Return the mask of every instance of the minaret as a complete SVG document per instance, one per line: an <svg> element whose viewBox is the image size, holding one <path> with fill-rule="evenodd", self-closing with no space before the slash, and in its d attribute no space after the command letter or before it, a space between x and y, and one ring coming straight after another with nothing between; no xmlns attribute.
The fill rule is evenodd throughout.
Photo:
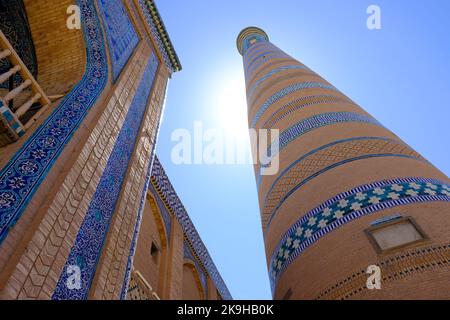
<svg viewBox="0 0 450 320"><path fill-rule="evenodd" d="M247 96L249 127L256 129L279 129L279 152L271 156L279 156L279 172L274 175L262 175L259 166L255 165L263 231L270 278L274 299L361 299L450 298L450 187L448 178L398 137L323 78L272 44L264 31L255 27L248 27L239 34L237 41L238 50L243 57Z"/></svg>

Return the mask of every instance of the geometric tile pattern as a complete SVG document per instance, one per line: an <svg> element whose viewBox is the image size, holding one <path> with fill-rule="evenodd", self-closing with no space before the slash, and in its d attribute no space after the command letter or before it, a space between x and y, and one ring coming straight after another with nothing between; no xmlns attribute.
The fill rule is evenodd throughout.
<svg viewBox="0 0 450 320"><path fill-rule="evenodd" d="M250 60L248 61L247 62L246 72L248 72L251 67L252 69L253 64L261 57L266 58L270 57L276 54L280 54L280 52L277 48L274 48L261 52ZM285 54L281 54L281 56L285 57L289 57Z"/></svg>
<svg viewBox="0 0 450 320"><path fill-rule="evenodd" d="M108 42L109 51L112 65L112 72L114 81L117 79L139 41L139 37L132 23L122 0L99 0L97 1L100 13L103 19L103 24Z"/></svg>
<svg viewBox="0 0 450 320"><path fill-rule="evenodd" d="M147 128L152 128L152 134L150 137L151 149L149 153L148 165L148 169L143 189L142 190L141 200L130 249L128 256L128 261L123 280L120 298L125 300L129 291L131 274L138 237L141 229L141 224L144 206L145 206L146 198L149 202L152 212L161 214L165 228L164 232L167 239L170 239L171 231L171 217L167 210L150 183L151 174L152 170L151 169L155 156L155 143L157 139L157 134L159 130L162 108L160 108L160 102L166 99L165 95L167 91L167 83L166 74L161 68L152 90L154 94L150 98L149 112L147 114L144 123L147 123ZM143 131L147 130L144 124ZM150 196L149 193L155 196Z"/></svg>
<svg viewBox="0 0 450 320"><path fill-rule="evenodd" d="M293 112L303 109L305 107L318 104L342 103L346 102L351 103L347 98L343 97L328 95L316 95L303 97L290 102L288 104L284 105L272 114L262 126L263 129L271 129L276 123L284 118Z"/></svg>
<svg viewBox="0 0 450 320"><path fill-rule="evenodd" d="M254 56L259 53L270 48L274 48L274 47L271 43L267 42L263 43L262 42L257 44L252 45L252 50L246 52L243 56L244 66L251 58L252 60ZM249 53L251 54L246 54Z"/></svg>
<svg viewBox="0 0 450 320"><path fill-rule="evenodd" d="M174 72L181 70L181 66L178 58L175 52L168 36L163 22L160 17L157 9L153 0L138 0L139 6L146 20L152 34L154 40L155 40L160 53L162 54L164 62L171 71Z"/></svg>
<svg viewBox="0 0 450 320"><path fill-rule="evenodd" d="M255 35L247 36L243 42L242 47L242 55L245 55L250 46L253 46L257 44L262 43L266 44L268 43L266 38L264 36L257 34L253 34Z"/></svg>
<svg viewBox="0 0 450 320"><path fill-rule="evenodd" d="M355 137L349 139L339 140L325 145L315 149L302 156L291 164L279 174L266 194L263 204L263 213L262 218L264 227L267 228L285 201L297 191L305 184L321 174L344 164L363 159L378 157L407 157L420 160L424 160L419 154L403 143L398 141L379 137Z"/></svg>
<svg viewBox="0 0 450 320"><path fill-rule="evenodd" d="M141 80L124 121L114 146L95 192L90 202L87 212L79 230L75 241L51 299L63 300L68 299L74 300L87 298L102 250L108 231L111 220L117 204L128 167L141 126L148 103L149 96L158 65L158 59L154 53L148 62ZM66 282L68 276L66 270L69 265L76 265L80 267L82 284L80 289L67 289Z"/></svg>
<svg viewBox="0 0 450 320"><path fill-rule="evenodd" d="M255 91L259 85L272 76L278 73L286 70L299 69L304 69L308 70L305 66L301 65L289 65L287 66L283 66L272 70L267 73L262 77L257 80L247 91L247 100L250 101Z"/></svg>
<svg viewBox="0 0 450 320"><path fill-rule="evenodd" d="M450 202L450 185L437 180L417 177L415 178L403 178L381 181L361 186L340 194L328 200L301 217L298 221L293 224L283 236L270 258L269 274L273 293L280 276L286 269L304 250L324 236L343 225L363 216L385 209L413 203L441 201Z"/></svg>
<svg viewBox="0 0 450 320"><path fill-rule="evenodd" d="M319 88L328 90L337 91L337 90L334 86L326 84L319 82L313 82L309 81L307 82L295 83L277 92L265 101L256 113L251 123L251 128L255 128L256 124L267 109L276 102L282 98L294 92L307 89L315 88Z"/></svg>
<svg viewBox="0 0 450 320"><path fill-rule="evenodd" d="M213 281L217 289L224 300L231 300L232 297L227 287L215 265L206 247L202 241L198 233L183 204L179 198L158 158L155 155L155 159L152 168L151 183L172 214L174 214L181 226L186 237L187 242Z"/></svg>
<svg viewBox="0 0 450 320"><path fill-rule="evenodd" d="M352 112L329 112L331 113L318 114L302 120L287 129L280 134L279 149L280 153L287 145L301 136L316 129L326 126L340 123L351 122L355 122L366 123L379 126L382 126L378 121L373 118L369 116ZM267 149L270 150L270 147Z"/></svg>
<svg viewBox="0 0 450 320"><path fill-rule="evenodd" d="M84 34L86 45L87 62L84 76L56 108L49 117L45 120L8 163L0 172L0 244L4 239L8 232L20 217L29 201L73 134L78 128L89 110L95 102L102 91L107 81L108 71L104 42L95 8L91 1L79 0L78 4L81 10Z"/></svg>
<svg viewBox="0 0 450 320"><path fill-rule="evenodd" d="M267 54L260 57L262 59L257 60L252 66L247 67L245 71L244 69L246 77L251 77L252 73L268 60L286 58L291 58L290 56L283 52L277 51L279 52L273 51L275 52L267 53Z"/></svg>
<svg viewBox="0 0 450 320"><path fill-rule="evenodd" d="M281 66L287 63L291 64L296 62L292 62L292 58L286 58L284 59L276 59L275 58L273 62L270 62L270 61L265 64L263 68L259 69L259 71L253 74L252 77L245 78L246 87L256 79L257 79L261 76L267 72L272 68L276 67ZM301 64L298 62L297 62L297 63Z"/></svg>

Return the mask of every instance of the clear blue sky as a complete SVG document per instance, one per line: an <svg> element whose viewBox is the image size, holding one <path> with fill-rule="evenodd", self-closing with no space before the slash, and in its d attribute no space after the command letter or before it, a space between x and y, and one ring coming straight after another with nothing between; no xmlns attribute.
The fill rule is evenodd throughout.
<svg viewBox="0 0 450 320"><path fill-rule="evenodd" d="M235 39L240 30L249 25L259 26L265 30L273 43L317 72L359 104L445 173L449 175L450 59L450 0L421 1L353 0L317 0L313 1L293 0L229 0L223 1L201 0L159 0L157 4L184 69L174 75L169 86L168 96L157 148L157 153L233 296L240 299L270 299L270 295L262 237L255 181L252 167L243 165L225 166L211 165L174 165L171 160L171 150L175 143L170 140L173 130L180 128L192 130L194 121L200 120L205 128L225 127L228 131L240 131L246 122L246 111L242 61L235 47ZM371 31L366 28L366 8L372 4L380 5L382 16L382 30ZM245 135L238 135L245 141Z"/></svg>

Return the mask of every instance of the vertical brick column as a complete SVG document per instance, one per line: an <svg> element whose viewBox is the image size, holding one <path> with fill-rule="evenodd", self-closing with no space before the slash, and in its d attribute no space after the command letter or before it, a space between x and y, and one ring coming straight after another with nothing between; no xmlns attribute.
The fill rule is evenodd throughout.
<svg viewBox="0 0 450 320"><path fill-rule="evenodd" d="M322 290L335 282L336 278L344 278L356 268L366 269L368 265L376 264L380 257L363 231L376 219L389 217L395 214L414 218L434 244L441 244L450 241L450 222L441 212L449 212L450 191L447 177L330 83L271 43L266 33L259 28L251 27L242 30L237 39L237 48L243 59L247 96L249 127L256 129L278 129L280 137L279 150L271 156L279 156L279 171L273 175L264 175L265 171L256 163L255 169L265 244L274 298L315 298ZM393 297L391 292L378 294L385 297ZM427 292L421 292L421 297L427 298ZM432 277L423 281L438 281ZM417 246L424 245L428 242L420 242Z"/></svg>
<svg viewBox="0 0 450 320"><path fill-rule="evenodd" d="M181 227L176 218L177 217L172 216L172 224L171 236L167 260L167 274L166 285L164 293L164 299L175 300L182 300L183 278L183 263L184 255L183 250L184 238L183 231Z"/></svg>

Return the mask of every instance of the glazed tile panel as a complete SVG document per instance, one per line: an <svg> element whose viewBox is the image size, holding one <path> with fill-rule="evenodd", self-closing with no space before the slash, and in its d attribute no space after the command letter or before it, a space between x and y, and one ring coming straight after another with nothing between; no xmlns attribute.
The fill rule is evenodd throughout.
<svg viewBox="0 0 450 320"><path fill-rule="evenodd" d="M283 52L279 51L274 51L276 52L270 52L260 56L258 58L252 65L246 68L245 73L246 77L250 78L255 71L262 65L266 62L271 60L274 59L291 58L291 57Z"/></svg>
<svg viewBox="0 0 450 320"><path fill-rule="evenodd" d="M299 98L294 100L282 106L278 109L266 120L262 126L262 128L267 129L273 128L279 121L290 115L295 112L307 107L314 105L320 105L327 106L331 104L338 103L353 103L346 98L341 96L325 95L315 95L313 96L308 96Z"/></svg>
<svg viewBox="0 0 450 320"><path fill-rule="evenodd" d="M265 101L258 109L255 115L252 120L251 125L252 128L255 128L257 123L265 112L275 103L282 98L291 94L298 91L309 89L323 89L338 92L336 88L330 85L319 82L309 81L307 82L303 82L292 84L277 92Z"/></svg>
<svg viewBox="0 0 450 320"><path fill-rule="evenodd" d="M63 100L46 120L34 133L0 172L0 243L4 240L9 231L20 217L30 200L73 134L77 130L87 113L94 104L106 85L108 72L106 53L98 17L92 1L80 0L77 2L81 10L83 31L85 39L87 54L87 67L82 79Z"/></svg>
<svg viewBox="0 0 450 320"><path fill-rule="evenodd" d="M305 66L299 65L287 65L289 66L284 66L277 68L274 69L268 72L262 77L257 80L247 91L247 101L251 101L253 97L253 95L257 89L259 85L260 85L265 81L270 78L274 75L284 71L296 69L301 69L308 70Z"/></svg>
<svg viewBox="0 0 450 320"><path fill-rule="evenodd" d="M147 3L146 4L147 0L138 0L139 5L142 12L145 18L155 40L157 44L157 46L163 57L165 64L167 65L169 69L173 71L175 67L171 63L170 59L155 25L155 23L149 11L150 10Z"/></svg>
<svg viewBox="0 0 450 320"><path fill-rule="evenodd" d="M403 143L390 139L378 137L356 137L348 139L339 140L320 147L313 150L302 156L281 172L273 183L266 195L263 204L263 214L262 219L267 231L271 222L285 201L309 181L330 170L348 163L364 159L387 157L404 157L424 161L424 159L416 152Z"/></svg>
<svg viewBox="0 0 450 320"><path fill-rule="evenodd" d="M304 215L295 223L291 226L281 239L277 247L272 254L270 259L269 274L273 293L280 277L289 265L305 250L325 235L358 218L385 209L413 203L444 201L442 202L450 202L450 185L437 180L416 177L412 178L402 178L391 180L385 180L361 186L340 194L328 200Z"/></svg>
<svg viewBox="0 0 450 320"><path fill-rule="evenodd" d="M281 133L279 139L279 149L272 152L271 157L273 157L286 148L289 144L305 134L322 127L341 123L356 122L374 125L382 127L382 125L375 119L369 116L352 112L332 112L315 115L300 121ZM269 146L267 154L270 154L271 146Z"/></svg>
<svg viewBox="0 0 450 320"><path fill-rule="evenodd" d="M132 23L122 0L97 0L98 6L103 20L103 24L105 31L108 44L110 57L112 65L113 78L115 82L126 64L139 41L138 35Z"/></svg>
<svg viewBox="0 0 450 320"><path fill-rule="evenodd" d="M63 272L60 277L52 299L87 299L96 268L116 205L134 148L135 143L138 136L141 124L147 105L148 99L156 72L158 64L157 57L153 54L147 65L143 76L122 127L105 169L90 204L87 212L70 253ZM81 289L68 289L66 284L67 280L67 267L73 265L80 266L82 283Z"/></svg>

